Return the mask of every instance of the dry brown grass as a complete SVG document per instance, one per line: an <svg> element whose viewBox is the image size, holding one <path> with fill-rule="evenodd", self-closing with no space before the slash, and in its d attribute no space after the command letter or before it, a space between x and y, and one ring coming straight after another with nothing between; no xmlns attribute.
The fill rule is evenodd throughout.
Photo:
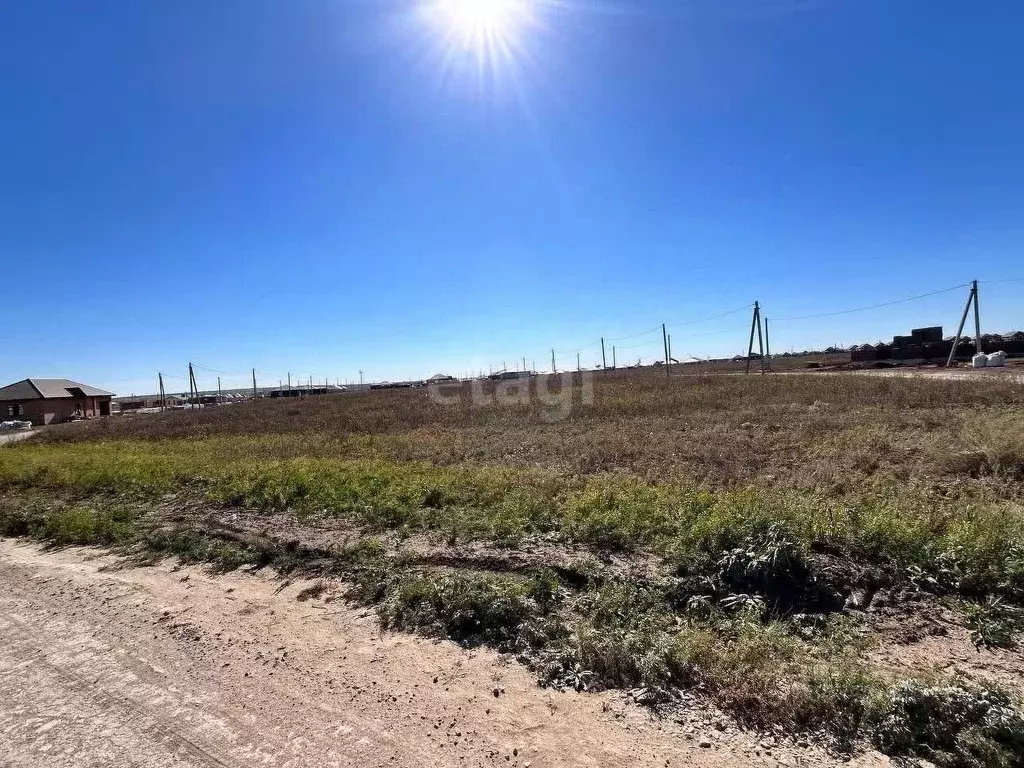
<svg viewBox="0 0 1024 768"><path fill-rule="evenodd" d="M434 403L425 390L384 391L129 417L60 427L0 452L0 532L62 543L111 542L154 557L170 554L227 568L243 565L326 568L354 581L353 597L375 605L386 625L498 647L529 661L545 684L573 687L642 687L659 702L677 688L693 688L750 725L827 733L843 746L867 735L893 755L949 753L952 766L971 750L947 739L969 725L977 743L1001 760L1024 738L1024 720L1016 713L1010 727L978 730L992 701L1010 712L1001 693L961 682L892 681L863 657L869 624L840 610L857 588L883 589L893 596L957 598L989 606L1024 602L1024 388L1010 380L873 377L850 374L666 376L657 370L598 375L591 405L576 404L566 419L550 423L543 404L474 406L467 387L456 405ZM438 550L483 546L511 561L539 546L561 553L559 570L537 564L511 570L492 560L418 562L405 547L410 540ZM988 638L1012 643L1014 629L977 610L978 625ZM642 571L602 571L610 553L644 563ZM250 523L242 538L225 537L241 507ZM286 541L266 533L269 515L288 521ZM173 510L197 508L199 517L164 515L162 498ZM329 544L333 524L344 537L343 546ZM972 719L949 707L967 701ZM66 509L52 501L63 493L70 498Z"/></svg>
<svg viewBox="0 0 1024 768"><path fill-rule="evenodd" d="M447 465L464 463L544 468L579 475L624 471L650 481L694 482L721 489L751 484L816 490L839 494L873 483L916 482L953 477L963 481L949 490L989 488L992 483L1020 471L1021 443L1007 436L996 447L994 434L1019 434L1024 389L1010 381L970 381L829 374L769 376L677 376L667 380L660 371L623 371L596 377L594 405L575 405L567 420L547 424L542 406L473 406L466 384L460 405L446 406L433 402L424 389L380 391L296 400L264 400L235 406L124 417L51 429L39 439L55 442L133 438L164 439L221 436L277 436L262 449L266 458L376 458Z"/></svg>

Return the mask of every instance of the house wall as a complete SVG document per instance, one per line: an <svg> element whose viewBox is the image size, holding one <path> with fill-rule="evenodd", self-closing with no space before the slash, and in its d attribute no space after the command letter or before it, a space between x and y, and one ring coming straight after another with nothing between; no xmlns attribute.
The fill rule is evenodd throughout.
<svg viewBox="0 0 1024 768"><path fill-rule="evenodd" d="M109 410L101 408L104 401L109 403L110 397L93 397L75 398L71 397L20 401L12 401L0 403L0 417L8 420L8 407L17 404L22 406L23 414L17 418L28 420L37 426L60 423L70 418L78 411L87 418L99 417L104 409L108 415Z"/></svg>

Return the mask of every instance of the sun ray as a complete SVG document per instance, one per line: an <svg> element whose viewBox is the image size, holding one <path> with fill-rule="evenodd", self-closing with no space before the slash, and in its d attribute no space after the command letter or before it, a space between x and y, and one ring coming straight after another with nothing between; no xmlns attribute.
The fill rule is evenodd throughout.
<svg viewBox="0 0 1024 768"><path fill-rule="evenodd" d="M521 47L522 37L536 22L536 6L539 0L432 0L426 5L427 17L440 34L446 57L458 55L460 51L476 59L477 76L481 82L498 68L511 62L500 60L509 57L509 53Z"/></svg>

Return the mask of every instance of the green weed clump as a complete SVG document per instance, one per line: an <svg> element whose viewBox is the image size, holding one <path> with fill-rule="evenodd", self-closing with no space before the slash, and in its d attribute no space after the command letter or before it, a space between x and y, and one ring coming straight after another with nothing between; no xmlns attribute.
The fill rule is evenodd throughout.
<svg viewBox="0 0 1024 768"><path fill-rule="evenodd" d="M999 690L963 680L931 684L919 681L907 681L886 692L875 704L873 740L882 751L891 755L925 758L941 768L1017 768L1024 765L1024 718L1012 699Z"/></svg>
<svg viewBox="0 0 1024 768"><path fill-rule="evenodd" d="M543 633L540 623L550 602L550 595L545 592L543 581L494 576L430 573L410 573L397 580L378 608L384 626L399 629L415 629L449 638L466 645L486 644L503 651L523 652L537 646Z"/></svg>
<svg viewBox="0 0 1024 768"><path fill-rule="evenodd" d="M88 545L117 545L130 541L136 534L140 511L129 506L114 504L77 504L69 507L59 506L44 507L7 502L0 505L0 536L21 536L36 539L55 546Z"/></svg>
<svg viewBox="0 0 1024 768"><path fill-rule="evenodd" d="M525 535L546 534L600 548L657 552L688 569L717 558L722 552L740 553L772 531L785 537L786 547L770 557L799 584L815 578L809 555L831 553L877 565L931 590L982 598L992 593L1016 602L1024 599L1024 507L1013 501L984 501L937 497L912 487L867 490L859 496L837 498L815 492L753 487L719 491L677 483L653 483L628 474L610 473L580 477L538 468L473 465L436 466L428 463L336 458L261 459L259 445L239 444L237 439L217 437L190 441L142 441L25 445L12 446L0 454L0 488L64 488L80 493L110 492L149 495L189 489L217 502L299 514L336 516L373 530L434 531L454 541L476 538L511 540ZM740 592L779 581L779 573L740 576L735 562L724 576Z"/></svg>

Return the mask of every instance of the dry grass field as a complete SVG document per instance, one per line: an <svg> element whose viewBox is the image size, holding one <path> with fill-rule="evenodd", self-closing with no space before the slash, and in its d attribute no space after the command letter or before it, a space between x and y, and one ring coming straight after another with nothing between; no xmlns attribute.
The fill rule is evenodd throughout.
<svg viewBox="0 0 1024 768"><path fill-rule="evenodd" d="M384 625L496 648L528 665L545 686L585 689L623 688L658 711L671 711L686 690L712 701L748 728L773 729L849 751L869 745L893 756L927 759L940 766L1024 765L1023 664L1017 646L1024 592L1024 389L1014 380L941 380L822 374L677 376L646 370L596 376L591 403L578 376L561 396L543 392L495 402L493 383L474 395L468 383L451 403L435 402L424 389L385 391L116 418L50 429L31 441L0 449L0 532L63 544L100 543L140 560L173 556L222 568L263 567L346 581L349 599L375 607Z"/></svg>

